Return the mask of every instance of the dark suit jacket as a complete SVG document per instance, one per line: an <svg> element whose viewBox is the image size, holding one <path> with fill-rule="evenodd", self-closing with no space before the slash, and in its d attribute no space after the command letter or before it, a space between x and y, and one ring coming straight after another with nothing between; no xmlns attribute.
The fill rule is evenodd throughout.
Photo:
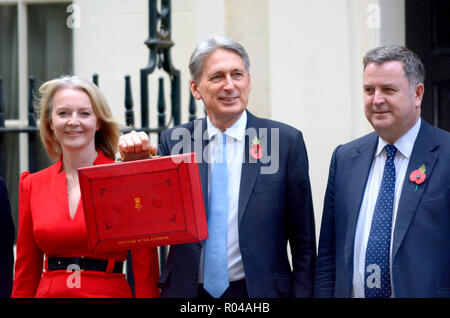
<svg viewBox="0 0 450 318"><path fill-rule="evenodd" d="M450 134L445 131L432 127L423 120L414 145L405 178L398 208L393 237L392 264L392 283L395 297L450 297ZM334 152L331 162L323 212L315 284L315 297L350 297L352 290L354 241L357 222L366 184L378 141L378 137L374 132L349 143L338 147ZM423 163L426 167L426 180L416 188L416 184L409 180L410 173L419 168Z"/></svg>
<svg viewBox="0 0 450 318"><path fill-rule="evenodd" d="M263 144L267 142L263 157L271 152L278 144L270 144L272 134L279 132L279 168L275 174L261 174L261 169L270 165L262 159L257 161L249 157L249 147L252 141L252 136L246 137L244 154L246 158L242 168L238 208L239 230L239 242L249 297L312 297L313 279L316 254L314 220L306 150L301 132L287 125L266 119L260 119L248 112L247 128L254 128ZM171 246L166 264L160 279L161 297L196 297L198 288L198 280L199 264L204 241L201 242ZM159 149L161 155L170 155L173 148L178 153L195 151L198 158L203 159L202 153L209 141L202 137L206 129L206 118L163 132ZM202 159L198 166L201 179L205 207L208 207L208 163ZM293 270L290 266L287 250L288 239L291 247ZM183 134L182 138L171 139L172 134Z"/></svg>
<svg viewBox="0 0 450 318"><path fill-rule="evenodd" d="M6 186L2 178L0 178L0 298L10 298L12 287L14 258L13 253L13 247L15 235L15 229L11 214L11 209Z"/></svg>

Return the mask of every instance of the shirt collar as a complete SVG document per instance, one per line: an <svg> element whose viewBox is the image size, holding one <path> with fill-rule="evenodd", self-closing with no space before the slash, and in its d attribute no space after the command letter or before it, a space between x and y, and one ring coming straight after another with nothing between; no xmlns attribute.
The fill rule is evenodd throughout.
<svg viewBox="0 0 450 318"><path fill-rule="evenodd" d="M419 116L419 119L413 127L393 144L401 154L405 157L409 159L411 155L415 141L419 132L421 123L421 119ZM379 156L384 148L388 143L380 137L379 137L377 150L375 154L377 156Z"/></svg>
<svg viewBox="0 0 450 318"><path fill-rule="evenodd" d="M247 122L247 113L248 112L244 111L238 120L230 127L226 129L225 134L238 140L238 141L242 141L245 135L245 130ZM208 116L207 117L207 128L209 140L212 140L215 135L217 134L221 134L222 132L220 130L213 126Z"/></svg>

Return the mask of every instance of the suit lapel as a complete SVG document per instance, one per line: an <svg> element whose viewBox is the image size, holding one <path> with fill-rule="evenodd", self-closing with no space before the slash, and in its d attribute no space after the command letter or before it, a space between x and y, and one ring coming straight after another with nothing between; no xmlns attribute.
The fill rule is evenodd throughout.
<svg viewBox="0 0 450 318"><path fill-rule="evenodd" d="M194 133L193 135L195 139L194 143L195 143L194 149L196 153L197 158L199 158L199 172L202 186L202 190L204 197L204 203L207 210L208 204L208 163L209 153L207 153L207 146L209 143L209 138L206 138L207 128L206 117L201 120L202 121L197 121L197 125L194 125ZM201 140L201 148L199 146Z"/></svg>
<svg viewBox="0 0 450 318"><path fill-rule="evenodd" d="M209 140L206 136L207 130L206 117L201 119L194 121L193 132L191 132L191 150L196 153L196 155L201 183L205 210L207 214L208 208L208 162L207 162L209 153L203 149L207 149L207 145L209 144ZM204 241L196 243L202 245Z"/></svg>
<svg viewBox="0 0 450 318"><path fill-rule="evenodd" d="M352 276L353 266L353 260L355 233L360 210L366 186L367 181L370 171L378 142L378 137L374 132L368 136L369 140L368 142L362 142L353 149L353 153L350 154L347 168L348 178L346 191L348 227L346 232L345 253L346 269Z"/></svg>
<svg viewBox="0 0 450 318"><path fill-rule="evenodd" d="M265 134L258 135L260 126L256 117L247 111L247 120L244 151L244 161L242 165L240 187L238 206L238 221L240 223L245 211L251 194L260 171L260 161L255 162L254 158L250 158L249 152L250 148L250 143L254 136L252 132L256 133L259 139L266 138ZM199 173L201 181L205 210L208 211L208 162L209 154L207 153L209 138L206 138L207 130L206 116L204 119L194 121L194 130L192 134L191 147L196 154L198 162ZM201 140L201 148L199 146Z"/></svg>
<svg viewBox="0 0 450 318"><path fill-rule="evenodd" d="M244 161L242 165L240 187L238 206L238 224L240 224L248 203L248 201L255 185L255 183L260 171L260 161L255 162L254 160L249 158L250 143L254 136L251 132L256 133L259 139L266 137L262 135L260 136L258 135L259 131L258 119L249 112L247 110L247 121L245 139L244 157Z"/></svg>
<svg viewBox="0 0 450 318"><path fill-rule="evenodd" d="M393 241L392 259L394 259L397 252L401 244L410 225L419 203L430 179L437 159L437 157L432 151L436 149L438 145L432 137L433 132L428 124L422 120L421 128L415 142L414 146L403 183L402 191L397 212ZM426 178L424 182L416 188L416 184L409 180L409 176L411 172L418 169L423 163L426 168Z"/></svg>

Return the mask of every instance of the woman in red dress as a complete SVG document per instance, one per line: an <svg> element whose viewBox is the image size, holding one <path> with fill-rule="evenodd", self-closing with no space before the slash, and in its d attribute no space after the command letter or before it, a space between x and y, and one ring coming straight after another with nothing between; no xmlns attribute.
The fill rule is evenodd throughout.
<svg viewBox="0 0 450 318"><path fill-rule="evenodd" d="M17 255L12 297L132 297L131 289L123 273L123 263L127 257L127 251L106 253L91 253L89 249L77 172L78 168L93 165L110 163L114 161L120 131L102 94L92 82L77 76L67 76L44 83L40 88L41 97L38 109L40 113L40 134L49 156L58 160L54 165L35 173L23 172L20 178L19 195L19 229L17 243ZM131 250L136 297L159 297L157 283L159 272L156 248L140 248Z"/></svg>

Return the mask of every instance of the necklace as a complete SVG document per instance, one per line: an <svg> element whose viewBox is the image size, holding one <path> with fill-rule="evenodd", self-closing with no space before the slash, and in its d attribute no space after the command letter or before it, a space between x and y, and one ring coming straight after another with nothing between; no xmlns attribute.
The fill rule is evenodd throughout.
<svg viewBox="0 0 450 318"><path fill-rule="evenodd" d="M74 176L72 176L68 174L66 174L67 190L69 195L75 191L79 188L78 178Z"/></svg>
<svg viewBox="0 0 450 318"><path fill-rule="evenodd" d="M69 185L68 183L67 188L68 194L70 194L75 190L77 189L78 185L78 184Z"/></svg>

